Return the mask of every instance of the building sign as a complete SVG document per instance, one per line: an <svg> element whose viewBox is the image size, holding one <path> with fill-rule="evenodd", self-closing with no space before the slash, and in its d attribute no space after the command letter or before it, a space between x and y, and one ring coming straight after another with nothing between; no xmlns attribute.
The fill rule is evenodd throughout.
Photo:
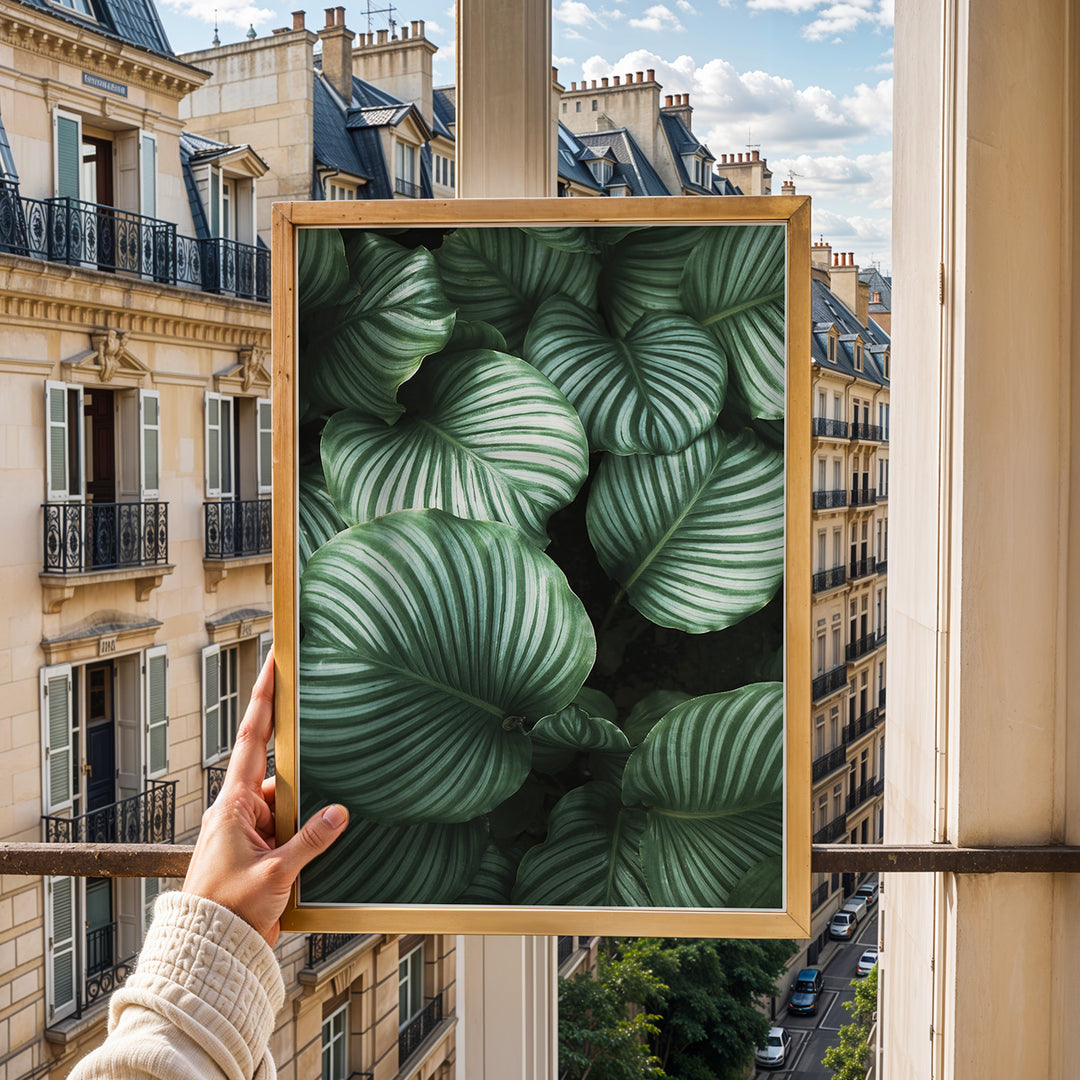
<svg viewBox="0 0 1080 1080"><path fill-rule="evenodd" d="M99 639L99 656L115 654L117 645L117 638L115 635L110 637L103 637Z"/></svg>
<svg viewBox="0 0 1080 1080"><path fill-rule="evenodd" d="M88 86L124 97L128 97L128 87L125 85L89 72L82 72L82 83Z"/></svg>

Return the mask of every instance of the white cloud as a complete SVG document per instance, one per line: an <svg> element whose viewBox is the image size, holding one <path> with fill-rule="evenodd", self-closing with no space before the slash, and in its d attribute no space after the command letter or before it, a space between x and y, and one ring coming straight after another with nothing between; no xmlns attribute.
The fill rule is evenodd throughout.
<svg viewBox="0 0 1080 1080"><path fill-rule="evenodd" d="M667 30L680 32L685 30L678 18L669 8L662 4L658 4L650 7L645 10L642 17L630 19L629 24L632 28L655 32L661 32Z"/></svg>
<svg viewBox="0 0 1080 1080"><path fill-rule="evenodd" d="M747 8L752 11L778 11L797 14L812 10L821 5L822 0L747 0Z"/></svg>
<svg viewBox="0 0 1080 1080"><path fill-rule="evenodd" d="M690 0L676 0L676 6L678 10L686 14L699 14L689 1Z"/></svg>
<svg viewBox="0 0 1080 1080"><path fill-rule="evenodd" d="M568 56L564 57L557 56L553 54L552 59L552 64L561 69L576 66L578 61L574 58Z"/></svg>
<svg viewBox="0 0 1080 1080"><path fill-rule="evenodd" d="M810 41L823 41L829 39L839 42L843 40L843 36L865 25L872 29L891 28L894 22L894 0L747 0L747 10L759 12L775 12L793 15L805 15L812 12L816 16L802 28L802 35Z"/></svg>
<svg viewBox="0 0 1080 1080"><path fill-rule="evenodd" d="M185 16L200 20L209 27L217 24L224 27L233 26L245 30L250 26L254 26L258 29L264 24L277 17L277 12L270 9L264 9L240 0L165 0L165 6L171 10Z"/></svg>
<svg viewBox="0 0 1080 1080"><path fill-rule="evenodd" d="M443 34L447 32L446 28L439 24L430 20L426 20L425 25L425 36L429 33L439 34Z"/></svg>
<svg viewBox="0 0 1080 1080"><path fill-rule="evenodd" d="M562 37L567 40L585 40L584 35L571 28L567 28L562 32Z"/></svg>
<svg viewBox="0 0 1080 1080"><path fill-rule="evenodd" d="M585 3L580 0L563 0L558 6L553 8L552 15L555 20L576 27L584 27L592 23L602 24L598 15Z"/></svg>

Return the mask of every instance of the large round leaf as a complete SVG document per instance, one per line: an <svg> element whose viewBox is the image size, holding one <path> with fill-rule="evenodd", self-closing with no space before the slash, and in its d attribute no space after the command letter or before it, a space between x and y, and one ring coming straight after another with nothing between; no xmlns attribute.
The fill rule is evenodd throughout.
<svg viewBox="0 0 1080 1080"><path fill-rule="evenodd" d="M497 905L510 903L511 895L520 856L516 858L490 842L483 855L476 875L463 892L455 899L455 903L478 905Z"/></svg>
<svg viewBox="0 0 1080 1080"><path fill-rule="evenodd" d="M571 704L557 713L543 718L531 729L530 736L533 746L533 768L543 772L554 773L565 767L578 752L593 751L601 757L608 754L625 755L630 751L630 745L622 730L609 720L591 714L577 704Z"/></svg>
<svg viewBox="0 0 1080 1080"><path fill-rule="evenodd" d="M690 696L684 692L667 689L655 689L635 703L622 726L629 741L635 745L642 743L647 735L661 718L676 705L688 700Z"/></svg>
<svg viewBox="0 0 1080 1080"><path fill-rule="evenodd" d="M348 299L350 273L340 230L307 228L298 230L298 261L297 282L300 312L305 312L342 303Z"/></svg>
<svg viewBox="0 0 1080 1080"><path fill-rule="evenodd" d="M650 896L658 906L723 907L751 869L782 851L783 794L783 697L780 683L757 683L733 691L694 698L668 712L633 753L623 775L622 796L625 804L645 807L649 820L640 849ZM772 895L761 880L754 880L753 895Z"/></svg>
<svg viewBox="0 0 1080 1080"><path fill-rule="evenodd" d="M690 252L707 231L702 227L654 226L629 232L603 252L603 267L598 288L601 306L613 330L619 334L627 334L642 315L656 311L684 312L680 291L680 281ZM596 229L597 235L606 239L610 230Z"/></svg>
<svg viewBox="0 0 1080 1080"><path fill-rule="evenodd" d="M784 474L782 454L767 448L749 430L732 437L715 426L680 453L662 456L605 457L591 487L586 516L590 539L605 571L622 585L631 604L654 623L696 634L725 628L764 606L774 594L782 578L784 545Z"/></svg>
<svg viewBox="0 0 1080 1080"><path fill-rule="evenodd" d="M537 307L548 297L558 294L570 295L588 307L595 306L598 260L590 254L557 249L543 243L519 229L495 228L491 229L459 229L449 235L435 254L447 297L458 307L461 318L490 322L504 334L510 351L516 354L523 343L528 325Z"/></svg>
<svg viewBox="0 0 1080 1080"><path fill-rule="evenodd" d="M353 816L344 835L335 842L334 848L317 859L301 872L300 889L304 903L348 904L365 903L390 904L440 904L452 902L478 873L487 839L482 820L453 824L428 823L411 825L384 825ZM305 805L313 805L306 797Z"/></svg>
<svg viewBox="0 0 1080 1080"><path fill-rule="evenodd" d="M561 295L543 302L532 321L525 342L525 358L554 382L579 412L593 450L607 450L617 454L668 453L680 450L714 423L723 404L728 368L714 340L693 318L673 311L644 314L623 336L611 337L600 315Z"/></svg>
<svg viewBox="0 0 1080 1080"><path fill-rule="evenodd" d="M301 781L326 798L345 802L356 814L386 823L466 821L495 807L519 788L530 768L530 743L521 726L560 709L574 698L593 664L596 643L586 613L556 565L526 542L517 530L501 524L463 520L437 510L407 510L350 528L322 546L311 558L301 579L300 618L306 633L300 649Z"/></svg>
<svg viewBox="0 0 1080 1080"><path fill-rule="evenodd" d="M368 232L351 233L345 241L351 264L356 267L348 302L330 312L321 313L305 345L301 365L308 397L315 405L331 409L357 407L392 424L403 409L395 400L399 386L415 373L424 357L443 348L451 334L456 316L445 297L431 253L422 247L409 251L391 240Z"/></svg>
<svg viewBox="0 0 1080 1080"><path fill-rule="evenodd" d="M681 295L686 310L708 328L727 355L730 377L736 382L752 416L775 419L785 416L785 233L782 225L741 225L712 229L688 258L681 282Z"/></svg>
<svg viewBox="0 0 1080 1080"><path fill-rule="evenodd" d="M646 906L650 904L639 850L645 826L645 813L621 805L617 786L595 780L573 790L561 798L552 811L547 839L543 844L529 850L522 861L513 894L513 902L528 905L621 906Z"/></svg>
<svg viewBox="0 0 1080 1080"><path fill-rule="evenodd" d="M321 443L323 466L333 501L344 519L354 525L398 509L435 507L465 518L500 521L518 527L537 547L547 547L546 522L552 513L573 501L588 472L588 450L584 432L574 410L549 380L521 360L489 349L430 359L409 387L410 396L422 397L427 404L423 411L409 412L392 428L356 409L336 413L325 426Z"/></svg>
<svg viewBox="0 0 1080 1080"><path fill-rule="evenodd" d="M311 555L321 546L339 532L348 527L349 523L343 520L335 507L326 485L322 467L315 462L301 469L299 479L299 524L298 539L299 571L303 570Z"/></svg>

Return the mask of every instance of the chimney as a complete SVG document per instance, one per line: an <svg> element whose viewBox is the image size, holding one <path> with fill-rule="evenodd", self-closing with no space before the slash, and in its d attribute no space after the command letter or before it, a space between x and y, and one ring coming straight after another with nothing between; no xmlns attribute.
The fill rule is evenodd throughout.
<svg viewBox="0 0 1080 1080"><path fill-rule="evenodd" d="M347 104L351 106L353 90L352 84L353 74L352 56L354 35L345 25L343 7L325 9L326 23L324 28L317 33L322 45L322 71L324 77Z"/></svg>
<svg viewBox="0 0 1080 1080"><path fill-rule="evenodd" d="M796 193L796 188L793 180L789 179L782 183L781 194L784 195L794 196Z"/></svg>
<svg viewBox="0 0 1080 1080"><path fill-rule="evenodd" d="M292 12L292 30L301 30L305 29L305 11L301 10Z"/></svg>
<svg viewBox="0 0 1080 1080"><path fill-rule="evenodd" d="M811 250L811 267L819 269L828 270L832 262L832 255L831 246L823 241L813 244Z"/></svg>
<svg viewBox="0 0 1080 1080"><path fill-rule="evenodd" d="M409 37L410 32L410 28L403 25L400 30L400 37L402 41L407 41Z"/></svg>
<svg viewBox="0 0 1080 1080"><path fill-rule="evenodd" d="M859 267L854 258L854 252L837 253L830 275L830 291L853 312L861 325L867 326L869 301L869 287L859 281ZM815 250L822 250L819 246L815 244Z"/></svg>
<svg viewBox="0 0 1080 1080"><path fill-rule="evenodd" d="M655 69L646 69L646 81L650 82L655 81Z"/></svg>
<svg viewBox="0 0 1080 1080"><path fill-rule="evenodd" d="M621 78L618 74L613 77L613 86L616 87L620 86L620 80Z"/></svg>
<svg viewBox="0 0 1080 1080"><path fill-rule="evenodd" d="M425 20L410 20L408 27L401 25L398 35L391 38L387 30L360 35L358 44L351 54L356 76L377 86L403 101L415 104L421 115L429 125L434 125L432 59L438 48L425 37Z"/></svg>
<svg viewBox="0 0 1080 1080"><path fill-rule="evenodd" d="M690 95L686 94L666 95L665 100L664 112L678 116L682 121L688 130L692 130L692 108L689 101Z"/></svg>

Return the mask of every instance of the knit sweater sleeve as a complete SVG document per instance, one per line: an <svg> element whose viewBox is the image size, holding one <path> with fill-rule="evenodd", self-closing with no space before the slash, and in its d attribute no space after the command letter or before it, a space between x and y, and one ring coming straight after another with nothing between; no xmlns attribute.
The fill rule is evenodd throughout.
<svg viewBox="0 0 1080 1080"><path fill-rule="evenodd" d="M70 1080L272 1080L277 1073L267 1047L277 1012L284 1002L284 986L275 954L262 937L239 917L213 902L177 891L161 894L134 973L111 997L108 1036L104 1044L81 1061L70 1075Z"/></svg>

